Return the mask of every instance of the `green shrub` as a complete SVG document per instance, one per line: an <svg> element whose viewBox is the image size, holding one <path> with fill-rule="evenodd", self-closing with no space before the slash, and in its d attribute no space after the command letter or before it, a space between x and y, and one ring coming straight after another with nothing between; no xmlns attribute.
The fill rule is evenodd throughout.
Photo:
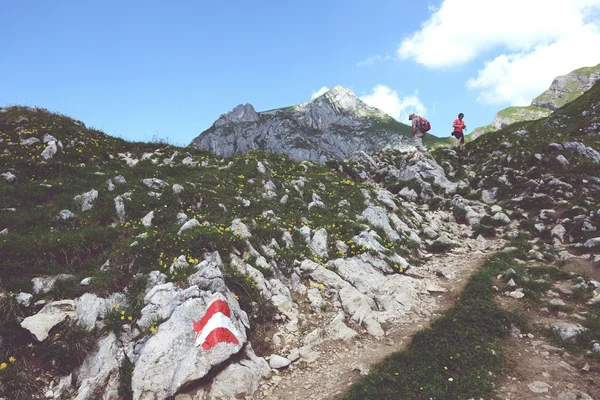
<svg viewBox="0 0 600 400"><path fill-rule="evenodd" d="M226 284L236 295L241 308L255 321L261 323L267 323L271 321L276 314L275 308L271 302L264 299L261 295L256 282L250 276L242 274L238 271L231 267L226 266L223 277Z"/></svg>
<svg viewBox="0 0 600 400"><path fill-rule="evenodd" d="M473 233L472 237L475 238L481 235L486 238L492 238L496 236L496 229L492 226L490 226L482 224L475 224L473 227Z"/></svg>
<svg viewBox="0 0 600 400"><path fill-rule="evenodd" d="M96 345L97 336L95 331L89 331L83 326L78 324L68 328L64 334L57 333L49 336L47 340L43 342L40 348L40 359L52 368L61 374L70 374L75 368L79 367L87 356Z"/></svg>
<svg viewBox="0 0 600 400"><path fill-rule="evenodd" d="M452 213L457 223L462 224L467 224L468 222L466 216L468 211L464 208L456 206L452 206Z"/></svg>
<svg viewBox="0 0 600 400"><path fill-rule="evenodd" d="M41 398L42 393L43 383L36 378L37 370L33 364L26 360L17 360L13 362L0 360L0 392L0 396L13 400L30 400L36 398Z"/></svg>
<svg viewBox="0 0 600 400"><path fill-rule="evenodd" d="M134 365L126 356L121 363L119 367L119 377L118 394L121 399L130 399L133 397L133 393L131 385L133 371L134 369Z"/></svg>

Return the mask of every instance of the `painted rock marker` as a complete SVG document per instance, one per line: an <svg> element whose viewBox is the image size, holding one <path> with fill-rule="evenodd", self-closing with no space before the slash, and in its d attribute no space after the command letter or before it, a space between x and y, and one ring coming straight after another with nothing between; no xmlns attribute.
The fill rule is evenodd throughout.
<svg viewBox="0 0 600 400"><path fill-rule="evenodd" d="M226 343L239 344L237 337L236 330L230 318L231 312L227 302L219 298L211 302L204 316L198 321L193 323L193 328L196 333L195 342L195 346L201 346L207 351L219 343L224 342Z"/></svg>

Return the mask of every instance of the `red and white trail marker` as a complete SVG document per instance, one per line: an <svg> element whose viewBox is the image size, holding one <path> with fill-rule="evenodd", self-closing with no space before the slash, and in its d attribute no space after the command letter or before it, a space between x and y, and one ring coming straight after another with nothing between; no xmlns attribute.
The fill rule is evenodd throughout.
<svg viewBox="0 0 600 400"><path fill-rule="evenodd" d="M228 303L220 298L216 298L209 306L204 316L198 321L193 323L193 328L196 333L194 345L197 346L201 345L205 350L209 350L217 344L223 342L235 344L239 344L237 337L236 330L230 318L231 312Z"/></svg>

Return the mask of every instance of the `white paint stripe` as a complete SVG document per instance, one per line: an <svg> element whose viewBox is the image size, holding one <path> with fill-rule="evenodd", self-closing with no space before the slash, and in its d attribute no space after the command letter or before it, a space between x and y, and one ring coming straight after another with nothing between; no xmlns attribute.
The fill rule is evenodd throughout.
<svg viewBox="0 0 600 400"><path fill-rule="evenodd" d="M231 320L221 312L217 312L211 317L201 332L197 337L194 344L198 346L203 344L207 337L214 329L222 327L230 330L233 334L239 341L239 337L237 331L233 324Z"/></svg>

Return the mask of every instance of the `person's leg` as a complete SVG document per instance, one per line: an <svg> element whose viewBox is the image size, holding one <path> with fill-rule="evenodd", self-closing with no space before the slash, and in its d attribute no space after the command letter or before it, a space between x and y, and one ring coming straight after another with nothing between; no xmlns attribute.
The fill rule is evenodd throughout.
<svg viewBox="0 0 600 400"><path fill-rule="evenodd" d="M423 138L417 133L414 137L414 144L417 150L417 151L421 152L425 151L423 149Z"/></svg>

